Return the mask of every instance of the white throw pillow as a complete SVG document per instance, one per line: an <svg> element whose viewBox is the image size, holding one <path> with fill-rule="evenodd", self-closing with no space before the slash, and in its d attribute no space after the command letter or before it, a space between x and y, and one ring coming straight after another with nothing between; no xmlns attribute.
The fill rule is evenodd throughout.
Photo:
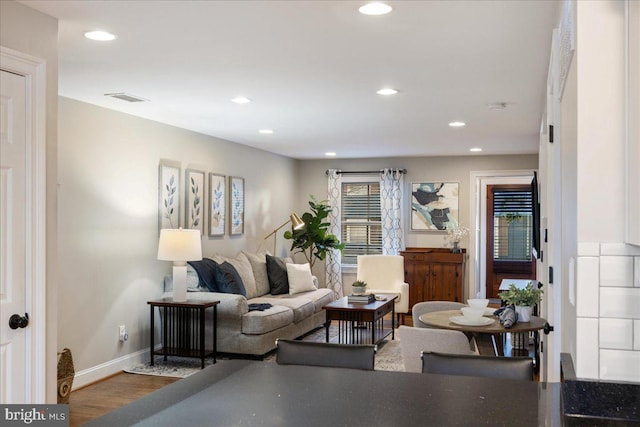
<svg viewBox="0 0 640 427"><path fill-rule="evenodd" d="M309 263L303 264L297 264L287 263L286 265L289 284L289 294L291 295L304 292L316 290L313 280Z"/></svg>

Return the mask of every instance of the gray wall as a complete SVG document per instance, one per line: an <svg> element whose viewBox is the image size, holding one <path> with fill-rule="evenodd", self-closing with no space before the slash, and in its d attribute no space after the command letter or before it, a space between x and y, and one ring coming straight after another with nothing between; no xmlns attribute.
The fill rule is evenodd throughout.
<svg viewBox="0 0 640 427"><path fill-rule="evenodd" d="M385 167L406 168L408 173L404 176L405 194L409 194L411 182L431 182L435 181L460 182L459 207L459 220L462 225L470 227L470 171L484 171L537 169L538 155L500 156L479 156L445 157L428 157L326 160L300 160L299 188L297 209L301 212L308 210L307 201L311 193L320 200L327 197L327 179L324 172L330 167L347 171L359 171L378 170ZM411 232L409 223L410 207L410 198L404 200L404 234L406 247L445 247L445 232ZM350 291L349 285L353 280L353 271L342 275L346 293ZM323 266L317 263L313 271L323 282L324 278ZM469 244L467 236L461 243L461 247L468 248ZM469 290L469 274L465 276L465 289Z"/></svg>
<svg viewBox="0 0 640 427"><path fill-rule="evenodd" d="M187 167L245 178L245 235L202 239L204 256L216 253L234 255L242 249L256 250L265 235L290 215L295 203L295 189L297 161L255 149L62 97L59 101L59 268L58 338L60 347L72 348L76 373L148 348L149 314L146 302L161 296L163 276L171 272L171 262L156 261L158 237L157 205L158 201L158 166L160 159L169 159L181 162L183 171ZM126 325L130 339L123 344L118 341L118 325Z"/></svg>
<svg viewBox="0 0 640 427"><path fill-rule="evenodd" d="M56 194L57 172L57 130L58 56L57 41L58 23L56 19L15 2L2 0L0 4L0 44L5 47L46 60L46 94L47 98L46 113L46 181L47 212L46 225L46 285L47 291L46 304L47 308L46 319L47 336L46 345L47 360L46 365L46 402L56 402L57 384L57 360L56 351L63 349L58 347L56 330L57 314L57 282L56 278L57 260Z"/></svg>

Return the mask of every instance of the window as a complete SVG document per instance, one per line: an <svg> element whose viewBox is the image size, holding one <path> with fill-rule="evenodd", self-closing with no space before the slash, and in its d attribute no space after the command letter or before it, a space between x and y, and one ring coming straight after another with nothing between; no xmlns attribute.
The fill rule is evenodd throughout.
<svg viewBox="0 0 640 427"><path fill-rule="evenodd" d="M533 219L532 210L532 193L529 189L520 191L514 190L495 190L493 194L493 214L494 218L493 227L494 244L493 249L493 258L497 261L531 261Z"/></svg>
<svg viewBox="0 0 640 427"><path fill-rule="evenodd" d="M357 265L357 255L382 254L381 216L380 201L380 182L342 182L342 189L341 211L342 231L341 241L345 244L342 257L342 265Z"/></svg>

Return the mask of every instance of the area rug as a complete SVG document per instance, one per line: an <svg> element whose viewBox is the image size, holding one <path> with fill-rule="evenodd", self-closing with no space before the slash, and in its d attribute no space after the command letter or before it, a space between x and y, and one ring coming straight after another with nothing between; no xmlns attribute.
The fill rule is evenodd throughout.
<svg viewBox="0 0 640 427"><path fill-rule="evenodd" d="M137 374L185 378L201 370L201 359L169 356L165 362L161 356L156 356L154 366L150 366L148 362L144 364L140 364L125 370L125 372ZM377 352L375 358L375 370L396 371L403 371L404 369L399 339L396 329L395 338L393 341L390 336L384 341L378 344ZM324 342L326 332L324 328L319 328L311 332L303 337L303 341L320 342ZM337 327L330 327L330 342L337 342ZM275 363L275 352L271 352L265 356L264 363ZM211 358L205 359L205 367L212 364Z"/></svg>

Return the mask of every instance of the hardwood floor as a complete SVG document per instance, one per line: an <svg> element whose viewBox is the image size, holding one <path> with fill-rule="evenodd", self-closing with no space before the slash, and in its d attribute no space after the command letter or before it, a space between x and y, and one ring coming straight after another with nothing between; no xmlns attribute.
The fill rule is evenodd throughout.
<svg viewBox="0 0 640 427"><path fill-rule="evenodd" d="M79 426L91 420L129 403L180 379L178 378L131 374L122 372L71 393L69 400L70 420L70 427Z"/></svg>

